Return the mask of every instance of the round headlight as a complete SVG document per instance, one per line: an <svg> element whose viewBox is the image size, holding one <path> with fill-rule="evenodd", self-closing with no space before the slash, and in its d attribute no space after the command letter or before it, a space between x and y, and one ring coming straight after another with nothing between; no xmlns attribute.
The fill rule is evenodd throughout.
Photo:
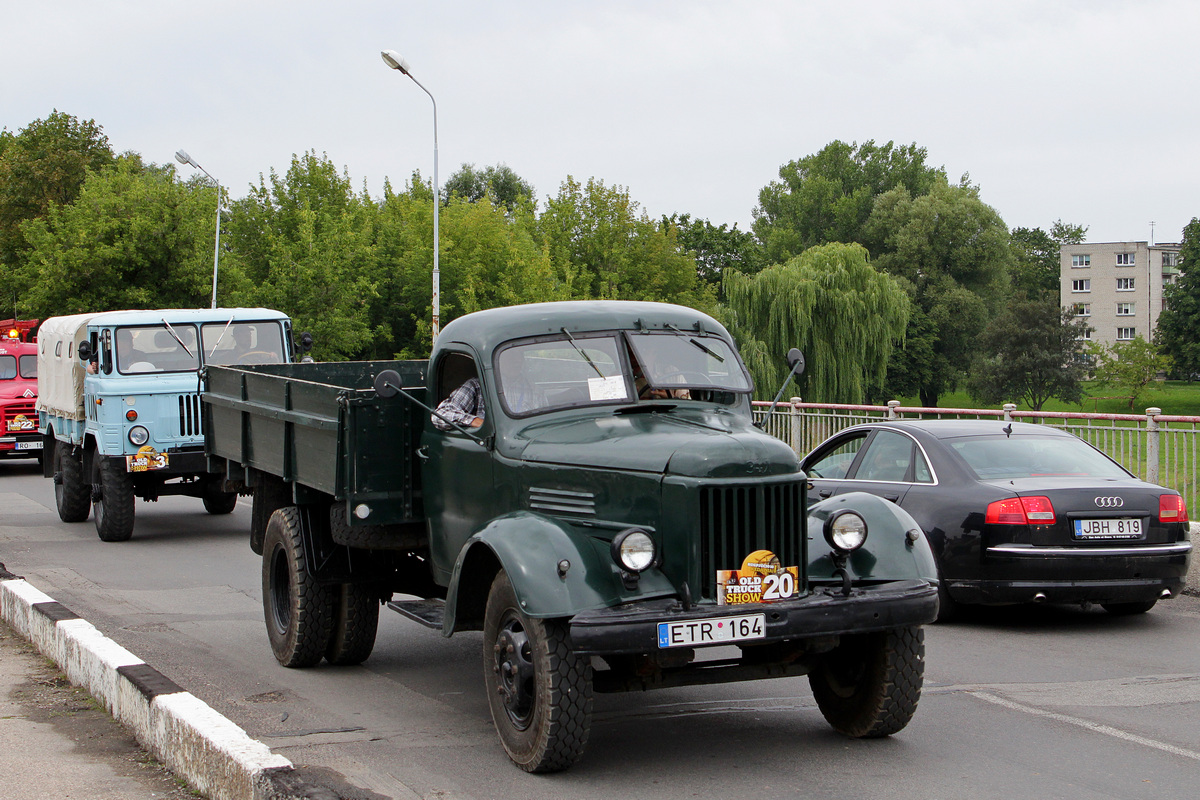
<svg viewBox="0 0 1200 800"><path fill-rule="evenodd" d="M139 425L131 428L128 434L129 441L134 445L139 447L145 444L149 439L149 435L148 430L144 427Z"/></svg>
<svg viewBox="0 0 1200 800"><path fill-rule="evenodd" d="M655 542L644 530L632 528L621 532L614 539L612 543L612 556L615 562L629 572L640 573L654 564L657 556Z"/></svg>
<svg viewBox="0 0 1200 800"><path fill-rule="evenodd" d="M865 543L867 536L867 523L857 512L843 510L832 515L825 521L824 534L827 542L836 550L843 553L848 553L858 549Z"/></svg>

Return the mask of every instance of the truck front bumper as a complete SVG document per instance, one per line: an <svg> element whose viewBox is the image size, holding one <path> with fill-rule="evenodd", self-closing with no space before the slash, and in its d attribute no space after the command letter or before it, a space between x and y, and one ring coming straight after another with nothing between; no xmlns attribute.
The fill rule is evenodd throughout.
<svg viewBox="0 0 1200 800"><path fill-rule="evenodd" d="M667 598L581 612L571 618L570 632L573 649L580 654L591 655L648 653L659 650L658 627L660 623L715 621L755 613L765 614L765 636L741 643L760 644L842 634L863 633L925 624L935 620L938 609L937 589L924 580L907 580L890 582L852 590L847 597L839 587L816 587L805 597L778 603L743 605L698 604L685 611L678 599Z"/></svg>

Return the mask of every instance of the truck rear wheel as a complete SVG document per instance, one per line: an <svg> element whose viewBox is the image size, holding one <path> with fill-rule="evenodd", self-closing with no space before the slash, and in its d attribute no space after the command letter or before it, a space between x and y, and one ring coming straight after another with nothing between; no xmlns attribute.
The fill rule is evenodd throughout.
<svg viewBox="0 0 1200 800"><path fill-rule="evenodd" d="M484 680L493 722L509 758L526 772L551 772L568 768L582 755L589 735L592 704L592 674L590 661L572 652L567 624L561 620L533 619L524 615L507 574L501 570L493 582L486 606L483 641Z"/></svg>
<svg viewBox="0 0 1200 800"><path fill-rule="evenodd" d="M223 515L231 513L236 506L238 496L237 492L227 492L220 490L218 481L210 481L205 484L202 498L204 507L207 512L214 515Z"/></svg>
<svg viewBox="0 0 1200 800"><path fill-rule="evenodd" d="M857 738L877 738L894 734L906 726L915 712L922 688L924 667L924 631L918 626L874 633L843 636L840 645L821 659L820 663L809 675L810 684L819 708L832 727L842 734Z"/></svg>
<svg viewBox="0 0 1200 800"><path fill-rule="evenodd" d="M333 589L333 619L331 636L324 656L331 665L355 665L365 660L372 652L376 637L380 604L378 600L354 584L346 583Z"/></svg>
<svg viewBox="0 0 1200 800"><path fill-rule="evenodd" d="M88 518L91 505L91 486L84 481L82 459L72 454L70 445L58 440L54 445L53 458L53 475L56 504L60 519L65 522L82 522Z"/></svg>
<svg viewBox="0 0 1200 800"><path fill-rule="evenodd" d="M295 505L275 510L267 525L264 539L262 573L262 593L267 634L276 659L285 667L310 667L320 662L330 641L332 626L333 602L329 589L316 582L308 565L303 546L300 511Z"/></svg>
<svg viewBox="0 0 1200 800"><path fill-rule="evenodd" d="M93 500L94 520L99 538L106 542L126 541L131 538L134 525L135 503L133 476L122 469L119 461L102 458L95 454L93 462Z"/></svg>

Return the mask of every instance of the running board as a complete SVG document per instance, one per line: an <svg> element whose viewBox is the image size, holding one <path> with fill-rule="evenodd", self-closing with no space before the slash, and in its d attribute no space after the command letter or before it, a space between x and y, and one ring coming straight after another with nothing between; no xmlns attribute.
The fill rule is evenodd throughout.
<svg viewBox="0 0 1200 800"><path fill-rule="evenodd" d="M445 611L445 601L437 598L431 599L420 599L401 601L388 601L387 606L402 615L427 627L442 630Z"/></svg>

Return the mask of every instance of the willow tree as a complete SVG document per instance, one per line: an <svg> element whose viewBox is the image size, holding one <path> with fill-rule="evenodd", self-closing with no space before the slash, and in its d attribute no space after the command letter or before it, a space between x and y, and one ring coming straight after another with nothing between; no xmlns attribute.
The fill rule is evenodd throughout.
<svg viewBox="0 0 1200 800"><path fill-rule="evenodd" d="M858 244L831 243L806 250L786 263L749 275L729 270L724 275L725 314L755 380L759 398L773 396L787 373L784 355L790 347L799 347L806 355L807 369L801 385L805 397L824 402L862 403L870 386L882 383L894 344L902 339L910 312L910 300L900 281L871 267L866 249Z"/></svg>

